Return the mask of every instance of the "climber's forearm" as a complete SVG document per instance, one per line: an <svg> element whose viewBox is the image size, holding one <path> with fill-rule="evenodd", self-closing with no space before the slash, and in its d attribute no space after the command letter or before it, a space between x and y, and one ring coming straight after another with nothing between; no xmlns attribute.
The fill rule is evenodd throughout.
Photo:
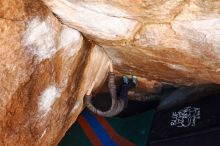
<svg viewBox="0 0 220 146"><path fill-rule="evenodd" d="M112 89L116 88L115 83L115 74L113 72L113 66L111 62L109 64L109 71L110 69L108 80L108 88L110 89L114 88Z"/></svg>
<svg viewBox="0 0 220 146"><path fill-rule="evenodd" d="M89 110L96 114L97 114L97 109L92 105L91 100L92 96L90 95L85 95L84 99L84 103Z"/></svg>
<svg viewBox="0 0 220 146"><path fill-rule="evenodd" d="M117 100L116 86L115 83L115 74L111 72L109 74L108 85L109 91L112 98L112 102L114 102L111 104L114 104L115 100Z"/></svg>
<svg viewBox="0 0 220 146"><path fill-rule="evenodd" d="M109 63L109 68L110 72L113 72L113 65L111 61Z"/></svg>
<svg viewBox="0 0 220 146"><path fill-rule="evenodd" d="M111 84L110 86L113 87L115 84L114 79L113 66L111 60L109 63L109 75L110 73L109 77L112 78L108 81L112 80L111 81L110 85ZM91 95L93 89L95 85L96 80L94 80L92 84L89 88L86 94L87 95Z"/></svg>
<svg viewBox="0 0 220 146"><path fill-rule="evenodd" d="M125 101L117 98L116 88L115 81L115 74L113 72L113 68L111 62L109 65L110 70L108 79L108 83L109 91L111 96L112 102L111 108L109 110L104 112L99 110L95 107L93 105L91 101L92 97L91 95L92 87L87 93L87 94L84 99L84 102L89 110L96 114L101 115L99 116L110 117L115 116L119 114L124 108L126 105Z"/></svg>
<svg viewBox="0 0 220 146"><path fill-rule="evenodd" d="M91 101L91 98L93 97L89 96L86 95L84 99L85 104L88 109L94 113L100 116L107 117L112 117L117 115L122 112L125 106L125 103L121 100L115 101L117 102L113 105L111 107L108 111L102 112L104 111L99 110L95 107L93 105Z"/></svg>
<svg viewBox="0 0 220 146"><path fill-rule="evenodd" d="M90 86L86 94L87 95L91 95L93 89L95 85L95 81L94 80L91 86Z"/></svg>

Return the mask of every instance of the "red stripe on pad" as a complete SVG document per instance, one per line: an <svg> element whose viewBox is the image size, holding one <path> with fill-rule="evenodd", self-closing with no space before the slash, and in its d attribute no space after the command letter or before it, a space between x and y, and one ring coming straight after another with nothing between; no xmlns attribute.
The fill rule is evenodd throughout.
<svg viewBox="0 0 220 146"><path fill-rule="evenodd" d="M135 146L135 144L134 144L121 136L114 130L111 126L103 117L97 116L96 117L96 118L99 122L105 129L106 131L113 140L120 146Z"/></svg>
<svg viewBox="0 0 220 146"><path fill-rule="evenodd" d="M96 135L94 131L92 129L86 120L83 116L84 115L80 115L77 120L84 132L89 139L93 146L103 146L103 145Z"/></svg>

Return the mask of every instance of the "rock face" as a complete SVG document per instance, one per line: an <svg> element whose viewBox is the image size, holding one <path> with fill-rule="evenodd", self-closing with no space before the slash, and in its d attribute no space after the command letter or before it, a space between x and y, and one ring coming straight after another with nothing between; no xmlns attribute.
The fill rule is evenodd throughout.
<svg viewBox="0 0 220 146"><path fill-rule="evenodd" d="M105 48L105 50L113 62L117 70L121 73L129 74L132 73L145 78L148 78L176 84L184 84L186 85L208 83L209 82L220 83L220 12L220 0L211 1L195 0L175 0L138 0L134 1L130 0L92 0L94 1L86 0L43 0L48 7L60 18L63 23L82 32L87 36L92 39Z"/></svg>
<svg viewBox="0 0 220 146"><path fill-rule="evenodd" d="M105 80L108 69L106 65L109 60L108 56L104 53L103 49L88 42L83 37L78 31L61 24L43 4L39 1L25 0L14 1L2 0L1 5L5 6L0 12L0 32L0 56L1 60L0 65L0 108L0 145L56 145L81 111L83 106L82 100L87 89L96 77L100 78L100 82L95 83L98 87ZM16 9L9 9L13 7Z"/></svg>
<svg viewBox="0 0 220 146"><path fill-rule="evenodd" d="M107 76L108 69L107 65L111 59L118 74L135 74L145 79L151 79L176 85L186 85L210 83L220 84L220 1L188 0L135 0L102 0L96 1L76 0L0 0L0 7L0 114L0 145L56 145L77 117L83 108L83 98L87 90L92 83L97 78L96 89L102 86Z"/></svg>

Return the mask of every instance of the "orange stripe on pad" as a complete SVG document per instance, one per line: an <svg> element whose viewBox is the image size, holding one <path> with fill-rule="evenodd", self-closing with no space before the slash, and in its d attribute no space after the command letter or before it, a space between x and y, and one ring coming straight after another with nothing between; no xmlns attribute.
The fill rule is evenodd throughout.
<svg viewBox="0 0 220 146"><path fill-rule="evenodd" d="M80 115L77 120L84 132L89 139L93 146L103 146L101 142L98 138L95 133L90 126L86 120L82 115Z"/></svg>
<svg viewBox="0 0 220 146"><path fill-rule="evenodd" d="M135 144L134 144L121 136L114 130L111 126L103 117L97 116L96 117L96 118L99 122L105 129L111 138L120 146L135 146Z"/></svg>

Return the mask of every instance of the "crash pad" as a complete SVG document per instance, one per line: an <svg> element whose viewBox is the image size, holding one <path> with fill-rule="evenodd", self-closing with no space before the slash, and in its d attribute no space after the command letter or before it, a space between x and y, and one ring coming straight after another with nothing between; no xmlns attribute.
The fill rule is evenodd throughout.
<svg viewBox="0 0 220 146"><path fill-rule="evenodd" d="M116 117L110 118L106 118L98 116L85 109L78 118L77 121L73 124L59 144L59 146L76 146L81 145L79 146L102 145L106 146L123 145L130 146L134 145L141 146L146 146L148 141L149 133L153 118L155 112L152 110L132 116L123 118Z"/></svg>

